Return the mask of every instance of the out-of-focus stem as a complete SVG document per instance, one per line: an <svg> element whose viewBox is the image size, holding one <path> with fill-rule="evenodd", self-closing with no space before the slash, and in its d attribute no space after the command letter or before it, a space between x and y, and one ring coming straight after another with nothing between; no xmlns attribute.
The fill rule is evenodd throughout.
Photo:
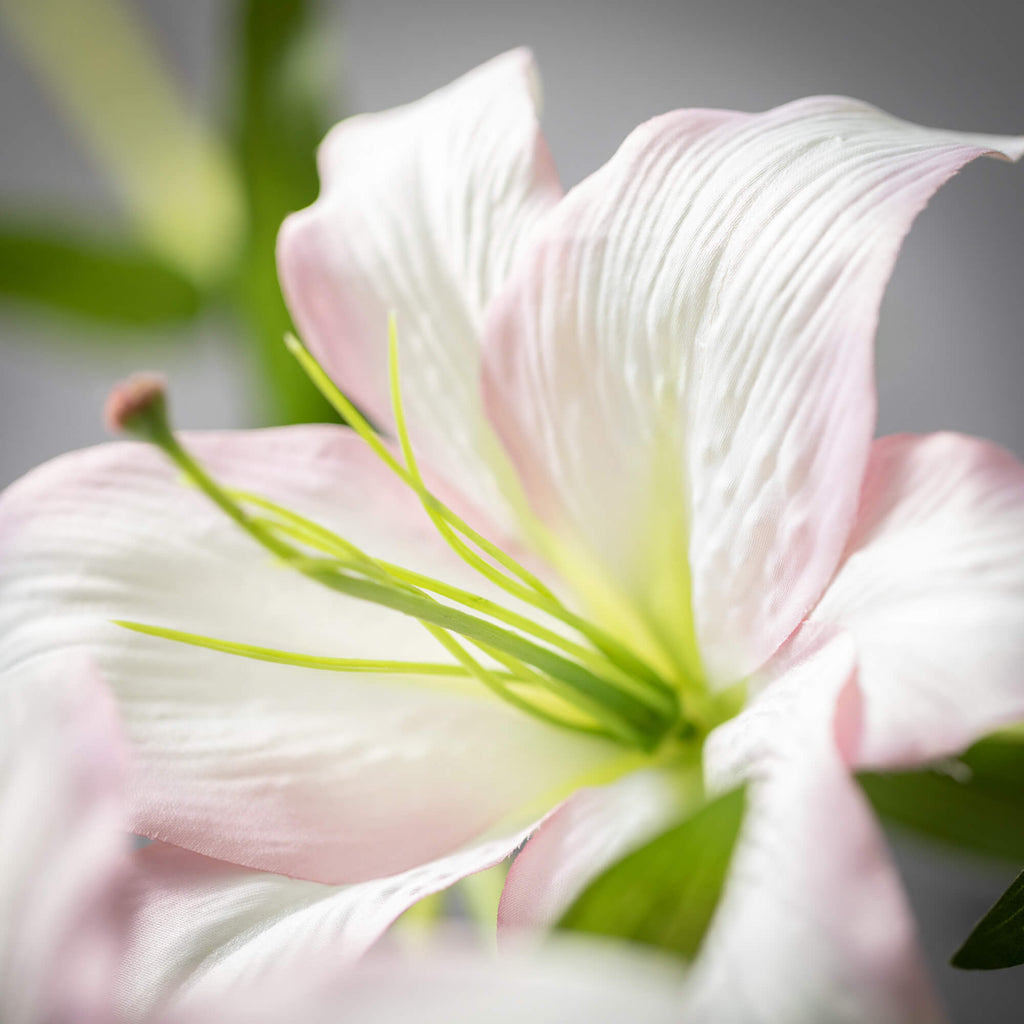
<svg viewBox="0 0 1024 1024"><path fill-rule="evenodd" d="M203 288L217 283L233 264L244 232L244 209L239 184L226 148L190 113L161 56L132 7L123 0L0 0L0 10L6 27L98 161L118 185L141 241Z"/></svg>

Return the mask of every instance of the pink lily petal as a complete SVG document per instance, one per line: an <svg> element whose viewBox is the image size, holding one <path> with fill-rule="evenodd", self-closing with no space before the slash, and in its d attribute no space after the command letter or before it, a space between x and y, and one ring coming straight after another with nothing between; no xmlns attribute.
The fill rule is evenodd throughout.
<svg viewBox="0 0 1024 1024"><path fill-rule="evenodd" d="M605 869L671 825L682 813L683 795L676 781L662 772L647 770L635 772L613 784L579 790L545 820L512 863L499 905L498 926L502 933L548 925L558 920L591 881Z"/></svg>
<svg viewBox="0 0 1024 1024"><path fill-rule="evenodd" d="M112 702L88 668L72 659L43 658L0 680L0 1018L7 1024L65 1024L110 1024L112 1007L111 987L121 946L124 921L117 895L127 878L129 846L123 827L121 796L124 750Z"/></svg>
<svg viewBox="0 0 1024 1024"><path fill-rule="evenodd" d="M695 1019L734 1024L933 1024L943 1019L926 978L917 947L912 917L879 827L847 767L858 740L860 717L854 645L848 634L822 635L804 630L772 660L768 685L743 713L712 732L704 753L709 785L722 791L749 780L746 818L721 903L691 977L688 1007Z"/></svg>
<svg viewBox="0 0 1024 1024"><path fill-rule="evenodd" d="M578 779L621 755L612 744L563 732L502 703L473 680L325 672L246 659L128 632L109 620L130 619L250 644L324 656L449 661L419 622L378 606L335 594L274 561L198 492L179 481L158 452L128 444L103 447L57 459L14 486L0 500L0 657L4 666L17 667L45 651L67 649L91 652L114 690L136 755L130 789L133 829L219 859L334 884L389 876L449 854L496 829L514 830L529 824L569 793ZM467 570L436 536L415 498L344 428L304 427L186 438L191 449L226 483L264 493L338 531L371 553L458 583Z"/></svg>
<svg viewBox="0 0 1024 1024"><path fill-rule="evenodd" d="M554 556L600 576L646 618L653 633L669 634L692 674L705 671L713 682L734 682L762 664L807 614L836 568L854 517L874 425L872 344L879 302L903 237L929 196L966 162L984 153L1020 156L1024 140L958 134L915 127L851 99L806 99L757 115L701 110L672 112L638 127L606 166L574 189L546 220L540 240L494 305L483 355L487 410L519 473L535 511L555 534ZM692 610L696 639L679 635Z"/></svg>
<svg viewBox="0 0 1024 1024"><path fill-rule="evenodd" d="M225 1006L252 991L264 992L267 980L314 977L322 969L336 976L361 957L402 913L421 899L444 889L468 875L489 868L506 858L527 835L528 830L480 843L398 875L347 886L331 886L248 870L160 843L148 847L140 854L133 921L121 986L122 1008L130 1019L140 1019L159 1006L171 1011L202 1004Z"/></svg>
<svg viewBox="0 0 1024 1024"><path fill-rule="evenodd" d="M957 753L986 732L1024 718L1024 466L1009 453L989 443L954 434L886 437L874 443L857 521L842 566L811 618L842 625L857 642L866 725L857 763L877 767L907 766Z"/></svg>
<svg viewBox="0 0 1024 1024"><path fill-rule="evenodd" d="M383 425L392 423L387 373L387 320L389 311L397 312L405 412L419 457L483 508L504 508L492 470L500 451L482 413L478 382L480 336L485 308L505 279L539 217L561 197L561 188L536 121L540 87L531 55L521 48L498 57L423 99L398 109L343 120L327 137L319 153L322 193L316 204L286 220L279 239L279 270L287 301L304 340L341 388Z"/></svg>

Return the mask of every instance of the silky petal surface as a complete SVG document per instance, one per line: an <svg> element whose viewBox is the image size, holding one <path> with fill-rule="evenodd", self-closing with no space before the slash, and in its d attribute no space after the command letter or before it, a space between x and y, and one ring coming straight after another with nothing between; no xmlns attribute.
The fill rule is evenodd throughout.
<svg viewBox="0 0 1024 1024"><path fill-rule="evenodd" d="M317 975L333 971L335 977L365 953L404 911L421 899L450 886L470 874L492 867L509 855L528 833L524 830L484 842L397 875L347 886L331 886L240 868L161 843L148 846L138 857L133 923L119 996L129 1019L138 1019L157 1008L173 1009L202 1004L225 1006L267 983L299 978L315 994L321 993Z"/></svg>
<svg viewBox="0 0 1024 1024"><path fill-rule="evenodd" d="M756 115L684 109L637 127L607 165L570 192L546 221L538 243L495 304L484 345L485 404L538 516L554 534L553 551L571 566L582 563L632 603L682 654L691 672L705 671L713 682L732 682L754 670L781 644L817 600L838 563L855 514L875 419L872 343L882 292L911 221L937 187L970 159L989 152L1019 157L1024 141L924 129L905 123L852 99L819 96ZM696 637L687 638L681 624L692 616Z"/></svg>
<svg viewBox="0 0 1024 1024"><path fill-rule="evenodd" d="M17 672L0 675L0 1018L7 1024L38 1024L42 1021L110 1024L112 1007L111 988L123 937L118 893L128 874L129 840L123 831L122 792L125 752L112 700L89 669L73 659L40 658Z"/></svg>
<svg viewBox="0 0 1024 1024"><path fill-rule="evenodd" d="M861 766L888 767L908 766L957 753L988 731L1024 718L1024 464L994 444L954 434L885 437L874 443L857 521L842 566L811 618L843 626L857 642L866 723L857 759Z"/></svg>
<svg viewBox="0 0 1024 1024"><path fill-rule="evenodd" d="M372 959L351 975L344 989L346 1020L356 1024L396 1024L412 1020L426 1024L518 1024L523 1021L551 1024L585 1020L589 1024L618 1024L626 1020L644 1024L679 1024L679 976L674 964L642 956L638 951L606 944L561 942L547 945L542 952L515 951L488 958L478 951L439 948L427 956L402 962Z"/></svg>
<svg viewBox="0 0 1024 1024"><path fill-rule="evenodd" d="M683 813L683 796L678 785L667 775L654 769L634 772L617 782L601 787L588 787L577 792L544 820L511 865L499 906L498 925L502 932L547 926L559 920L589 883L606 869L672 825Z"/></svg>
<svg viewBox="0 0 1024 1024"><path fill-rule="evenodd" d="M860 716L854 645L849 635L816 636L806 633L795 638L773 660L767 685L742 714L712 732L705 749L705 767L710 789L721 792L747 781L747 811L721 902L694 967L685 1020L722 1024L933 1024L943 1019L926 979L917 947L912 916L879 828L847 765L858 739Z"/></svg>
<svg viewBox="0 0 1024 1024"><path fill-rule="evenodd" d="M264 986L258 1003L245 993L218 1008L218 1023L275 1024L282 1020L301 1020L310 1024L408 1024L519 1024L523 1021L551 1024L582 1021L592 1024L619 1024L626 1020L644 1024L679 1024L679 965L629 948L604 943L559 941L546 944L543 951L519 947L495 956L471 945L465 936L445 934L427 950L403 957L394 950L377 951L344 976L335 987L336 1001L333 1008L320 997L310 1004L283 991L268 1001ZM173 1021L192 1022L199 1005L192 1001L187 1015L171 1014Z"/></svg>
<svg viewBox="0 0 1024 1024"><path fill-rule="evenodd" d="M517 49L496 58L422 100L389 111L350 118L334 128L320 149L321 196L313 206L287 219L281 231L278 250L279 273L289 306L304 341L339 386L382 426L393 423L387 371L388 313L396 313L401 355L403 405L418 457L479 505L493 511L504 506L493 473L501 452L480 409L479 350L484 310L509 273L539 217L561 197L561 188L537 124L539 83L530 52Z"/></svg>
<svg viewBox="0 0 1024 1024"><path fill-rule="evenodd" d="M246 659L128 632L109 620L129 619L240 642L323 656L447 661L441 648L415 619L336 594L279 564L169 468L158 451L123 443L59 458L12 487L0 502L0 662L14 668L46 651L66 649L92 653L115 691L136 756L130 791L134 829L220 859L331 883L391 875L452 852L494 827L527 825L562 799L578 778L620 754L608 744L554 729L499 701L474 681L325 672ZM190 449L225 483L262 493L342 533L369 553L458 583L464 567L436 536L416 500L344 427L301 427L185 438Z"/></svg>

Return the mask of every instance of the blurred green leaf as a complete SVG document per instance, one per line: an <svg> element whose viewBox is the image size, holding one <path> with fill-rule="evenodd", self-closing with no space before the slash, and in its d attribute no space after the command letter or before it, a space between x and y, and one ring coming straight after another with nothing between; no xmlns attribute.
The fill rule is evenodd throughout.
<svg viewBox="0 0 1024 1024"><path fill-rule="evenodd" d="M963 969L984 970L1007 968L1024 964L1024 872L1021 872L1003 895L986 914L951 960L953 966Z"/></svg>
<svg viewBox="0 0 1024 1024"><path fill-rule="evenodd" d="M560 920L558 927L636 941L692 959L698 949L718 903L743 816L744 792L737 790L706 803L690 817L605 871L585 890Z"/></svg>
<svg viewBox="0 0 1024 1024"><path fill-rule="evenodd" d="M211 134L193 110L164 57L140 4L132 0L6 0L0 4L0 21L75 132L121 195L138 241L205 291L222 281L236 260L243 226L240 190L225 141Z"/></svg>
<svg viewBox="0 0 1024 1024"><path fill-rule="evenodd" d="M878 813L899 824L958 847L1019 862L1024 861L1024 743L1012 736L995 736L981 741L945 768L922 771L894 773L864 773L859 776L862 786Z"/></svg>
<svg viewBox="0 0 1024 1024"><path fill-rule="evenodd" d="M1006 731L989 737L978 742L959 758L960 763L966 766L977 783L1008 794L1015 794L1024 800L1024 733Z"/></svg>
<svg viewBox="0 0 1024 1024"><path fill-rule="evenodd" d="M192 318L200 307L200 296L189 281L147 252L94 239L58 234L50 229L0 224L0 296L14 300L123 327L149 327Z"/></svg>
<svg viewBox="0 0 1024 1024"><path fill-rule="evenodd" d="M243 0L239 3L237 30L239 62L235 130L236 157L242 171L249 210L250 235L238 282L238 296L247 324L257 342L257 358L262 381L265 417L272 422L336 421L337 416L286 351L283 342L284 334L293 328L282 298L276 274L275 247L277 233L286 214L310 204L318 192L315 151L326 130L327 81L319 55L318 5L300 0Z"/></svg>

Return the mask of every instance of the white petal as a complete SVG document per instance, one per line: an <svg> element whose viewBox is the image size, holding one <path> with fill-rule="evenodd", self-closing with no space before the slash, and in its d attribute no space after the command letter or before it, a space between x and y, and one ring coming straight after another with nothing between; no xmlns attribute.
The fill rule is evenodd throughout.
<svg viewBox="0 0 1024 1024"><path fill-rule="evenodd" d="M678 785L664 773L647 770L634 772L614 784L579 790L541 824L511 865L499 906L498 923L501 931L554 924L598 874L673 824L682 814L683 796Z"/></svg>
<svg viewBox="0 0 1024 1024"><path fill-rule="evenodd" d="M319 975L332 969L335 975L363 955L404 911L424 897L446 888L467 875L489 868L507 857L526 836L524 831L479 844L395 876L346 886L329 886L241 868L162 844L153 844L140 854L133 922L119 996L129 1019L141 1019L157 1005L184 1006L206 1002L226 1007L250 991L292 980L297 997L306 986L316 989Z"/></svg>
<svg viewBox="0 0 1024 1024"><path fill-rule="evenodd" d="M117 694L136 757L131 786L135 830L223 859L326 882L356 881L393 874L449 853L512 817L518 827L534 820L564 797L577 778L619 754L608 745L554 729L497 700L474 681L341 674L260 662L130 633L109 620L130 619L268 647L325 656L444 660L442 650L416 620L334 593L277 564L200 494L176 479L160 454L140 445L112 445L61 458L12 487L0 503L0 661L15 666L49 649L91 651ZM372 554L458 582L462 565L436 536L414 497L344 428L304 427L188 438L186 443L227 483L265 494L339 531Z"/></svg>
<svg viewBox="0 0 1024 1024"><path fill-rule="evenodd" d="M301 1020L307 1024L405 1024L413 1020L419 1024L565 1024L584 1020L589 1024L678 1024L680 1017L678 965L631 948L600 943L563 940L546 944L543 951L517 949L496 957L471 946L464 936L448 935L417 956L372 955L336 985L337 999L333 1007L320 996L310 1006L299 998L282 993L268 1005L261 991L258 1003L249 992L218 1010L217 1023L278 1024L282 1019Z"/></svg>
<svg viewBox="0 0 1024 1024"><path fill-rule="evenodd" d="M287 301L304 340L341 388L382 424L392 423L387 373L387 318L390 310L398 315L404 406L418 456L481 507L501 506L490 466L499 450L482 414L478 380L480 334L485 308L508 274L539 216L561 197L561 188L537 124L538 78L529 51L515 50L500 56L418 102L378 114L362 115L342 122L328 136L319 152L322 192L316 204L286 220L279 241L279 270Z"/></svg>
<svg viewBox="0 0 1024 1024"><path fill-rule="evenodd" d="M845 762L858 741L859 713L853 642L848 636L799 636L774 659L770 669L775 677L745 711L710 735L704 757L710 785L722 790L748 779L747 812L721 903L694 968L689 1007L695 1020L727 1024L934 1024L942 1019L924 975L909 909L880 831Z"/></svg>
<svg viewBox="0 0 1024 1024"><path fill-rule="evenodd" d="M0 677L0 1018L7 1024L39 1024L43 1021L109 1024L112 1009L111 986L123 940L118 889L127 879L129 840L123 829L122 790L125 752L111 699L87 667L72 659L42 658L18 672Z"/></svg>
<svg viewBox="0 0 1024 1024"><path fill-rule="evenodd" d="M856 638L865 706L865 729L858 763L871 766L910 765L956 753L986 732L1024 717L1024 467L1011 454L989 443L949 433L919 437L893 436L874 442L858 518L843 564L812 618L840 624Z"/></svg>
<svg viewBox="0 0 1024 1024"><path fill-rule="evenodd" d="M557 537L563 560L589 562L662 633L696 672L699 660L713 681L733 682L761 664L791 632L820 595L838 562L852 522L874 423L872 342L882 291L910 222L936 188L971 158L994 150L1018 157L1024 141L920 129L851 99L807 99L758 115L702 110L674 112L638 127L608 164L571 192L546 221L539 242L496 302L483 352L486 407L538 513ZM696 640L686 635L691 593Z"/></svg>

